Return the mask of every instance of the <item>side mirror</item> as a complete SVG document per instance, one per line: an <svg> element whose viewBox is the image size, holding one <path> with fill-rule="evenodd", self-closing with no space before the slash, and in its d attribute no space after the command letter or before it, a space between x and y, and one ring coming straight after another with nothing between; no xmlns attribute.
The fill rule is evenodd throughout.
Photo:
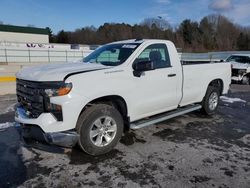
<svg viewBox="0 0 250 188"><path fill-rule="evenodd" d="M220 62L227 62L225 60L221 59Z"/></svg>
<svg viewBox="0 0 250 188"><path fill-rule="evenodd" d="M134 73L133 71L134 75L134 76L139 77L141 76L144 71L148 71L153 70L155 69L154 64L152 61L138 61L139 62L135 62L133 65Z"/></svg>
<svg viewBox="0 0 250 188"><path fill-rule="evenodd" d="M142 61L138 62L135 62L133 66L134 70L137 71L142 72L152 70L154 70L154 63L151 61Z"/></svg>

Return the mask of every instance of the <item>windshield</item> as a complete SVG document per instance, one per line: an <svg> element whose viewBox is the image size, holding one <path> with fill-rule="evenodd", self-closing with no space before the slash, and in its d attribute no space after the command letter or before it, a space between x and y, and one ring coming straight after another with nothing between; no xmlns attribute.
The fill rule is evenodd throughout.
<svg viewBox="0 0 250 188"><path fill-rule="evenodd" d="M140 44L141 43L120 43L116 44L111 44L105 45L97 49L93 52L83 59L83 62L94 63L99 63L103 65L110 66L117 66L121 64L127 60L128 58L135 50Z"/></svg>
<svg viewBox="0 0 250 188"><path fill-rule="evenodd" d="M250 63L250 57L246 56L240 56L232 55L234 56L230 56L226 61L228 62L232 62L245 63Z"/></svg>

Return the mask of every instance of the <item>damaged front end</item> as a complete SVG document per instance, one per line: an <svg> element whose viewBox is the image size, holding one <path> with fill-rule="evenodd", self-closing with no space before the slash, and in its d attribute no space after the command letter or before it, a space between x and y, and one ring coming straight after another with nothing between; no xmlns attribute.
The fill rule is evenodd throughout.
<svg viewBox="0 0 250 188"><path fill-rule="evenodd" d="M44 132L40 127L35 124L31 124L17 123L21 128L21 136L25 139L30 139L45 143L52 144L64 147L71 147L75 146L78 141L79 137L79 136L75 130L71 130L59 132ZM29 118L22 107L17 107L16 110L16 115L15 113L16 118L28 119Z"/></svg>

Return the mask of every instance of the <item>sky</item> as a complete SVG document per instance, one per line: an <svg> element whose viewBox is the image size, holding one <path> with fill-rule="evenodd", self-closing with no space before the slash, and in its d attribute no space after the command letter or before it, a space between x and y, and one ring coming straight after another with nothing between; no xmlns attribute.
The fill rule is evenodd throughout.
<svg viewBox="0 0 250 188"><path fill-rule="evenodd" d="M185 19L190 19L196 21L200 21L205 16L216 13L226 16L234 22L244 26L250 26L250 0L1 0L0 5L0 22L4 24L18 25L23 26L32 25L36 27L50 27L55 34L60 30L70 31L74 31L75 29L93 25L93 26L98 27L106 22L111 23L123 23L133 24L140 23L145 18L156 17L160 16L169 21L172 26L177 26Z"/></svg>

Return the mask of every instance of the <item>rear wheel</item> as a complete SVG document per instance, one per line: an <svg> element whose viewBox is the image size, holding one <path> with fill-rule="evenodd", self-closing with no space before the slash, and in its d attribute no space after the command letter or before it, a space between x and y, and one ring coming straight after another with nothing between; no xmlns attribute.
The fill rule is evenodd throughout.
<svg viewBox="0 0 250 188"><path fill-rule="evenodd" d="M202 109L205 114L210 115L214 114L218 107L219 101L219 89L215 88L216 87L209 86L207 90L206 94L202 102Z"/></svg>
<svg viewBox="0 0 250 188"><path fill-rule="evenodd" d="M123 121L122 117L117 109L112 106L104 104L96 104L87 108L80 116L77 123L77 129L79 136L80 134L79 143L80 147L87 153L91 155L100 155L108 152L113 149L120 139L122 135L123 131Z"/></svg>

